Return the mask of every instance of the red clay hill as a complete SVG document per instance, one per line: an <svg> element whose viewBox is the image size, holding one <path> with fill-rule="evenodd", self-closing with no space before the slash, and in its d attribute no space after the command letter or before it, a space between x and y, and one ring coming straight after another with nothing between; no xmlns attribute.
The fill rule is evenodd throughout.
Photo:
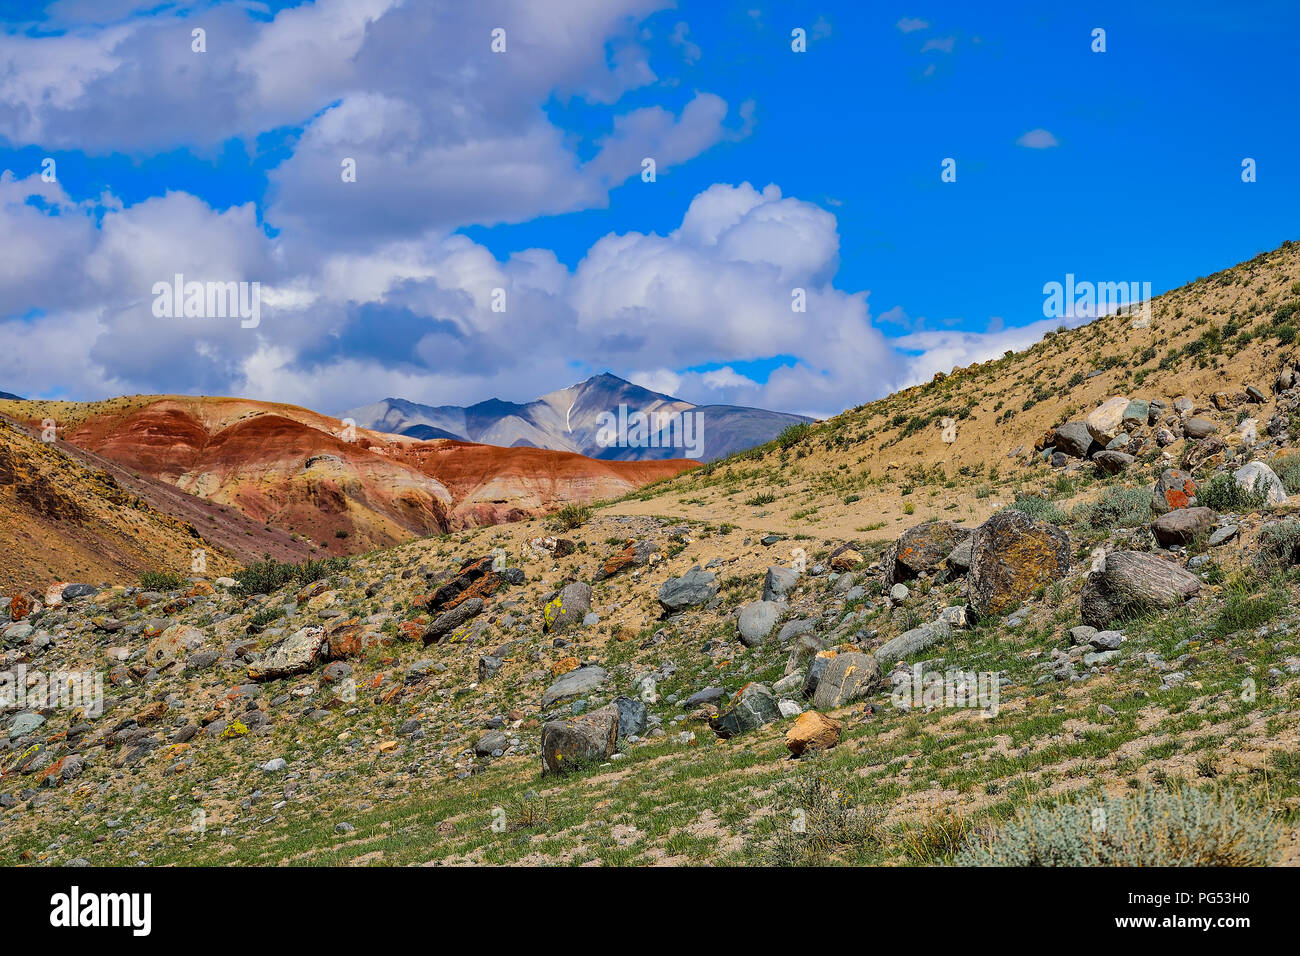
<svg viewBox="0 0 1300 956"><path fill-rule="evenodd" d="M34 427L53 419L59 438L149 478L161 480L195 496L235 508L258 523L306 538L332 553L354 553L390 546L413 537L540 515L564 505L615 497L693 466L691 461L614 462L540 448L506 448L449 440L423 441L356 428L347 431L342 421L295 406L219 397L132 396L97 402L0 401L0 412Z"/></svg>

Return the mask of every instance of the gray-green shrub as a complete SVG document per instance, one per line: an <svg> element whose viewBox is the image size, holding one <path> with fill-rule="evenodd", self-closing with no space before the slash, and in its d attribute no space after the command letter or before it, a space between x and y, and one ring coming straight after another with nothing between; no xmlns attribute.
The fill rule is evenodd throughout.
<svg viewBox="0 0 1300 956"><path fill-rule="evenodd" d="M1150 492L1144 489L1134 489L1110 486L1095 500L1078 504L1072 509L1071 518L1075 523L1098 529L1106 529L1118 527L1134 527L1148 523L1152 517Z"/></svg>
<svg viewBox="0 0 1300 956"><path fill-rule="evenodd" d="M1203 791L1186 788L1172 793L1154 789L1120 797L1103 797L1021 810L1013 820L994 835L973 838L953 862L967 866L1256 866L1274 863L1279 853L1280 828L1270 812L1225 790Z"/></svg>

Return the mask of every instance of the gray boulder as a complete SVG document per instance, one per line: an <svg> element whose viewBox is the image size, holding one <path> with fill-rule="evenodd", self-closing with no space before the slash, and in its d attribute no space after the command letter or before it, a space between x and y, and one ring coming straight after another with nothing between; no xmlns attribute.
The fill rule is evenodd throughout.
<svg viewBox="0 0 1300 956"><path fill-rule="evenodd" d="M696 606L708 603L718 593L715 575L696 566L680 577L671 578L660 587L658 594L658 600L664 611L671 614Z"/></svg>
<svg viewBox="0 0 1300 956"><path fill-rule="evenodd" d="M1092 459L1099 471L1108 474L1117 474L1123 471L1135 462L1134 456L1121 451L1107 450L1097 453Z"/></svg>
<svg viewBox="0 0 1300 956"><path fill-rule="evenodd" d="M592 587L584 582L571 582L563 587L557 596L548 602L544 610L543 630L547 633L563 631L582 622L591 609Z"/></svg>
<svg viewBox="0 0 1300 956"><path fill-rule="evenodd" d="M1101 629L1129 617L1160 609L1169 609L1179 606L1199 591L1203 583L1198 577L1179 566L1154 555L1137 552L1113 552L1105 557L1101 570L1089 574L1080 596L1080 613L1084 624Z"/></svg>
<svg viewBox="0 0 1300 956"><path fill-rule="evenodd" d="M830 650L816 652L809 662L804 678L802 691L804 698L812 698L831 661L837 656L837 652Z"/></svg>
<svg viewBox="0 0 1300 956"><path fill-rule="evenodd" d="M35 712L23 712L16 715L10 723L8 734L11 739L15 739L31 733L45 723L46 718Z"/></svg>
<svg viewBox="0 0 1300 956"><path fill-rule="evenodd" d="M946 564L954 573L963 574L969 571L972 558L972 537L968 537L964 542L953 549L946 559Z"/></svg>
<svg viewBox="0 0 1300 956"><path fill-rule="evenodd" d="M507 737L502 731L490 731L478 739L474 747L475 753L479 756L489 756L498 751L503 751L510 745Z"/></svg>
<svg viewBox="0 0 1300 956"><path fill-rule="evenodd" d="M744 687L736 697L733 705L725 712L709 721L710 727L722 738L729 738L758 728L781 718L778 701L769 688L762 684L750 683Z"/></svg>
<svg viewBox="0 0 1300 956"><path fill-rule="evenodd" d="M640 700L624 696L616 697L614 703L619 712L618 729L618 738L625 738L635 735L639 736L644 734L648 728L648 713L645 703Z"/></svg>
<svg viewBox="0 0 1300 956"><path fill-rule="evenodd" d="M741 641L747 646L752 647L762 643L771 633L786 608L786 604L765 600L750 602L741 607L737 622L737 626Z"/></svg>
<svg viewBox="0 0 1300 956"><path fill-rule="evenodd" d="M545 773L567 773L593 763L606 760L614 754L619 726L619 708L612 703L592 712L573 718L545 722L542 729L542 756Z"/></svg>
<svg viewBox="0 0 1300 956"><path fill-rule="evenodd" d="M1168 547L1189 545L1199 537L1206 537L1213 531L1216 515L1212 509L1204 507L1177 508L1151 522L1150 528L1157 541L1163 546Z"/></svg>
<svg viewBox="0 0 1300 956"><path fill-rule="evenodd" d="M1085 423L1081 421L1075 421L1060 426L1055 430L1054 447L1065 454L1078 458L1086 458L1094 440Z"/></svg>
<svg viewBox="0 0 1300 956"><path fill-rule="evenodd" d="M812 698L812 707L823 711L846 705L869 694L880 675L880 667L875 657L858 652L847 652L839 654L830 660Z"/></svg>
<svg viewBox="0 0 1300 956"><path fill-rule="evenodd" d="M952 626L946 621L941 619L910 630L894 638L875 650L874 655L879 664L884 665L896 660L902 659L924 650L933 644L950 636Z"/></svg>
<svg viewBox="0 0 1300 956"><path fill-rule="evenodd" d="M1147 425L1150 413L1150 406L1147 401L1140 399L1133 399L1123 412L1121 423L1124 428L1134 428Z"/></svg>
<svg viewBox="0 0 1300 956"><path fill-rule="evenodd" d="M767 569L764 585L762 600L766 602L785 602L788 594L796 585L799 577L798 573L792 569L779 566L772 566Z"/></svg>
<svg viewBox="0 0 1300 956"><path fill-rule="evenodd" d="M812 633L816 630L817 624L816 619L796 619L788 622L782 626L777 636L778 642L782 645L788 644L792 640L800 635Z"/></svg>
<svg viewBox="0 0 1300 956"><path fill-rule="evenodd" d="M722 686L711 686L693 694L684 701L682 706L688 710L707 704L713 704L727 695Z"/></svg>
<svg viewBox="0 0 1300 956"><path fill-rule="evenodd" d="M546 707L566 698L578 696L595 690L605 682L608 676L606 669L593 665L575 669L562 675L544 691L542 705Z"/></svg>
<svg viewBox="0 0 1300 956"><path fill-rule="evenodd" d="M1233 473L1234 480L1238 486L1245 490L1263 494L1268 504L1274 505L1285 503L1288 497L1285 487L1281 480L1269 466L1260 461L1251 461Z"/></svg>
<svg viewBox="0 0 1300 956"><path fill-rule="evenodd" d="M271 680L307 672L317 663L324 640L324 630L320 627L309 626L301 629L272 647L264 654L249 665L248 672L251 679L258 681Z"/></svg>
<svg viewBox="0 0 1300 956"><path fill-rule="evenodd" d="M462 602L455 607L439 615L426 629L422 639L425 646L440 642L462 625L483 611L485 603L481 597L472 597Z"/></svg>

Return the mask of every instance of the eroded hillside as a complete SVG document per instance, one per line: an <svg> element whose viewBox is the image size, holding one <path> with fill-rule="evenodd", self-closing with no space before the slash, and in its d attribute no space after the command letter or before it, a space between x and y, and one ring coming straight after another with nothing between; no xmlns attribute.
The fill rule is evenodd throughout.
<svg viewBox="0 0 1300 956"><path fill-rule="evenodd" d="M1063 862L1295 863L1299 858L1300 545L1298 428L1300 366L1290 352L1300 270L1291 245L1158 299L1148 329L1118 315L784 436L772 445L651 485L599 507L440 535L331 563L251 568L227 579L150 592L131 581L93 593L77 588L51 608L19 602L3 631L7 666L106 672L103 714L10 705L0 802L0 859L37 862L396 864L462 863L667 864L1016 862L1035 849L1017 818L1031 811L1049 815L1073 835Z"/></svg>
<svg viewBox="0 0 1300 956"><path fill-rule="evenodd" d="M395 544L413 537L540 514L559 506L620 495L646 482L690 468L690 462L603 462L568 453L529 448L508 449L450 441L423 442L347 427L343 422L298 407L238 399L173 396L132 396L91 403L40 401L0 402L0 411L37 428L52 422L60 439L202 499L237 509L253 521L287 532L326 554L347 554Z"/></svg>

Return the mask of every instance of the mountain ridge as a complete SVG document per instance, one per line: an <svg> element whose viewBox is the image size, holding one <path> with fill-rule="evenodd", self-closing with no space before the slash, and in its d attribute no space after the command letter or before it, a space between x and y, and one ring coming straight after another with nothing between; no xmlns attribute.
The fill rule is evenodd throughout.
<svg viewBox="0 0 1300 956"><path fill-rule="evenodd" d="M770 441L787 427L813 421L805 416L738 405L699 405L660 393L605 372L545 394L526 404L491 398L468 406L428 405L393 396L345 412L340 416L368 429L420 438L453 438L507 447L535 447L574 452L598 459L619 461L654 460L688 457L710 462ZM682 445L650 440L643 444L617 438L612 442L601 436L602 414L616 415L623 409L673 419L691 413L702 443L697 456ZM650 429L657 437L663 429Z"/></svg>

